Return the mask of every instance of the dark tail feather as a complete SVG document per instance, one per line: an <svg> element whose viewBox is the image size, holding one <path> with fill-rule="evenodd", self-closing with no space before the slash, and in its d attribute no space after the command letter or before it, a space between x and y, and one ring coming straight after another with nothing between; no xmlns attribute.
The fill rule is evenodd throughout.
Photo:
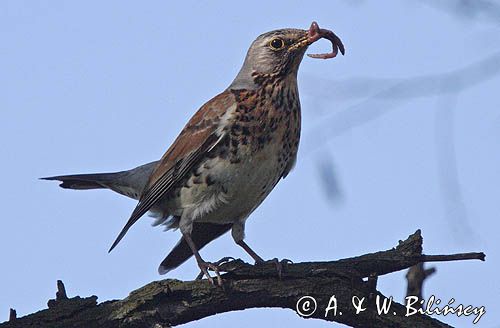
<svg viewBox="0 0 500 328"><path fill-rule="evenodd" d="M112 181L115 177L116 173L101 173L99 174L86 174L68 175L48 177L41 178L39 179L46 180L52 180L61 181L60 187L67 189L93 189L110 188L105 183Z"/></svg>
<svg viewBox="0 0 500 328"><path fill-rule="evenodd" d="M198 250L202 249L205 245L219 237L223 234L231 229L232 224L221 225L208 223L193 223L192 238ZM179 266L192 256L194 256L190 248L184 239L182 238L162 262L158 270L159 274L165 274Z"/></svg>

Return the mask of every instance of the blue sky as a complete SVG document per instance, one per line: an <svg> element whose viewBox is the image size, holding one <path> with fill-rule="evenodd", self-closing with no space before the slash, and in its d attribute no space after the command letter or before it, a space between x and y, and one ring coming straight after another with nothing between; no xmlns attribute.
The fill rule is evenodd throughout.
<svg viewBox="0 0 500 328"><path fill-rule="evenodd" d="M0 130L2 205L0 245L3 268L0 274L0 320L7 319L10 306L21 316L46 307L47 300L54 297L56 279L63 279L70 295L98 295L100 301L126 297L128 292L161 277L157 275L157 266L178 239L180 234L150 227L151 219L145 217L136 224L116 250L108 255L107 250L136 203L109 191L73 192L36 178L49 175L123 170L160 158L191 115L208 99L225 89L239 70L248 46L260 33L283 27L307 28L313 20L339 34L346 47L346 56L327 61L305 58L298 76L303 113L303 136L297 166L287 179L281 182L247 223L247 242L265 258L287 258L297 261L332 260L390 248L420 227L423 231L425 252L431 255L484 250L488 261L434 264L439 272L425 283L425 295L485 307L487 312L477 327L498 327L499 264L500 158L498 147L500 132L499 21L491 10L482 15L458 15L444 6L430 6L428 1L317 1L309 5L299 1L233 2L184 1L173 4L165 1L1 1L0 6ZM250 327L275 323L292 327L331 327L330 323L300 320L293 311L257 309L224 314L186 325L193 328L208 325ZM230 255L250 260L226 235L202 250L207 261ZM404 271L379 278L379 290L401 301L405 291ZM191 279L198 273L194 260L171 272L168 278ZM440 320L462 327L471 327L472 318L445 317ZM309 52L329 49L326 41L315 44Z"/></svg>

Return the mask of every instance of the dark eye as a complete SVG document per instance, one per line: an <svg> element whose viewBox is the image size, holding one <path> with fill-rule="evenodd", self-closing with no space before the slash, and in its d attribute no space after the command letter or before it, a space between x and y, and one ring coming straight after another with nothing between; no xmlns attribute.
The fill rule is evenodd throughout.
<svg viewBox="0 0 500 328"><path fill-rule="evenodd" d="M279 38L276 38L272 40L271 39L270 46L273 50L279 50L283 48L284 46L284 42L283 40Z"/></svg>

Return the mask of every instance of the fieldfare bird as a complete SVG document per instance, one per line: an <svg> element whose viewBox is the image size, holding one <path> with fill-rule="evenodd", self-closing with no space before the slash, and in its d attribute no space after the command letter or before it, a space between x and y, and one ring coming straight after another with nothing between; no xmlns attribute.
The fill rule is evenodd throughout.
<svg viewBox="0 0 500 328"><path fill-rule="evenodd" d="M262 34L251 44L241 69L227 89L203 105L190 120L172 145L159 161L146 164L131 170L113 173L72 175L49 177L44 179L61 181L60 187L72 189L88 189L107 188L139 201L128 221L108 251L112 251L134 223L148 211L157 218L154 225L164 224L167 229L180 229L183 237L160 265L158 273L163 274L177 267L193 255L204 275L213 283L207 269L213 270L220 281L217 265L203 260L198 251L207 244L231 229L234 240L257 262L264 261L244 241L244 229L247 218L262 202L280 180L288 175L296 162L301 126L301 118L297 79L298 69L308 46L322 38L330 40L333 48L330 53L308 55L314 58L334 58L339 51L344 55L344 47L340 39L331 31L320 28L314 21L308 30L296 29L281 29Z"/></svg>

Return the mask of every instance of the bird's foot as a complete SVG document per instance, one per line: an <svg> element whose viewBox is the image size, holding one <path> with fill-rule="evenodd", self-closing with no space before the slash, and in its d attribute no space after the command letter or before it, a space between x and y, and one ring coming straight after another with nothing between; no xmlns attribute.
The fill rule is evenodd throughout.
<svg viewBox="0 0 500 328"><path fill-rule="evenodd" d="M212 270L215 274L217 279L217 284L218 286L222 286L222 279L219 270L219 265L227 261L227 258L224 258L214 263L208 262L198 262L198 265L201 271L199 275L196 278L196 280L200 280L204 277L203 276L207 277L207 280L213 285L215 285L214 279L212 277L209 273L208 270ZM226 261L221 262L222 260L226 260Z"/></svg>
<svg viewBox="0 0 500 328"><path fill-rule="evenodd" d="M235 258L231 257L225 257L215 262L212 262L211 264L216 266L217 268L223 264L235 260ZM202 269L196 278L196 280L201 280L205 274L203 270ZM219 273L221 272L217 271L215 272L219 272Z"/></svg>
<svg viewBox="0 0 500 328"><path fill-rule="evenodd" d="M256 261L255 265L259 265L263 264L270 263L270 262L275 264L277 273L278 274L278 278L281 280L283 276L284 266L288 265L286 264L291 264L294 262L288 259L282 259L281 261L277 258L273 258L273 259L265 261Z"/></svg>

